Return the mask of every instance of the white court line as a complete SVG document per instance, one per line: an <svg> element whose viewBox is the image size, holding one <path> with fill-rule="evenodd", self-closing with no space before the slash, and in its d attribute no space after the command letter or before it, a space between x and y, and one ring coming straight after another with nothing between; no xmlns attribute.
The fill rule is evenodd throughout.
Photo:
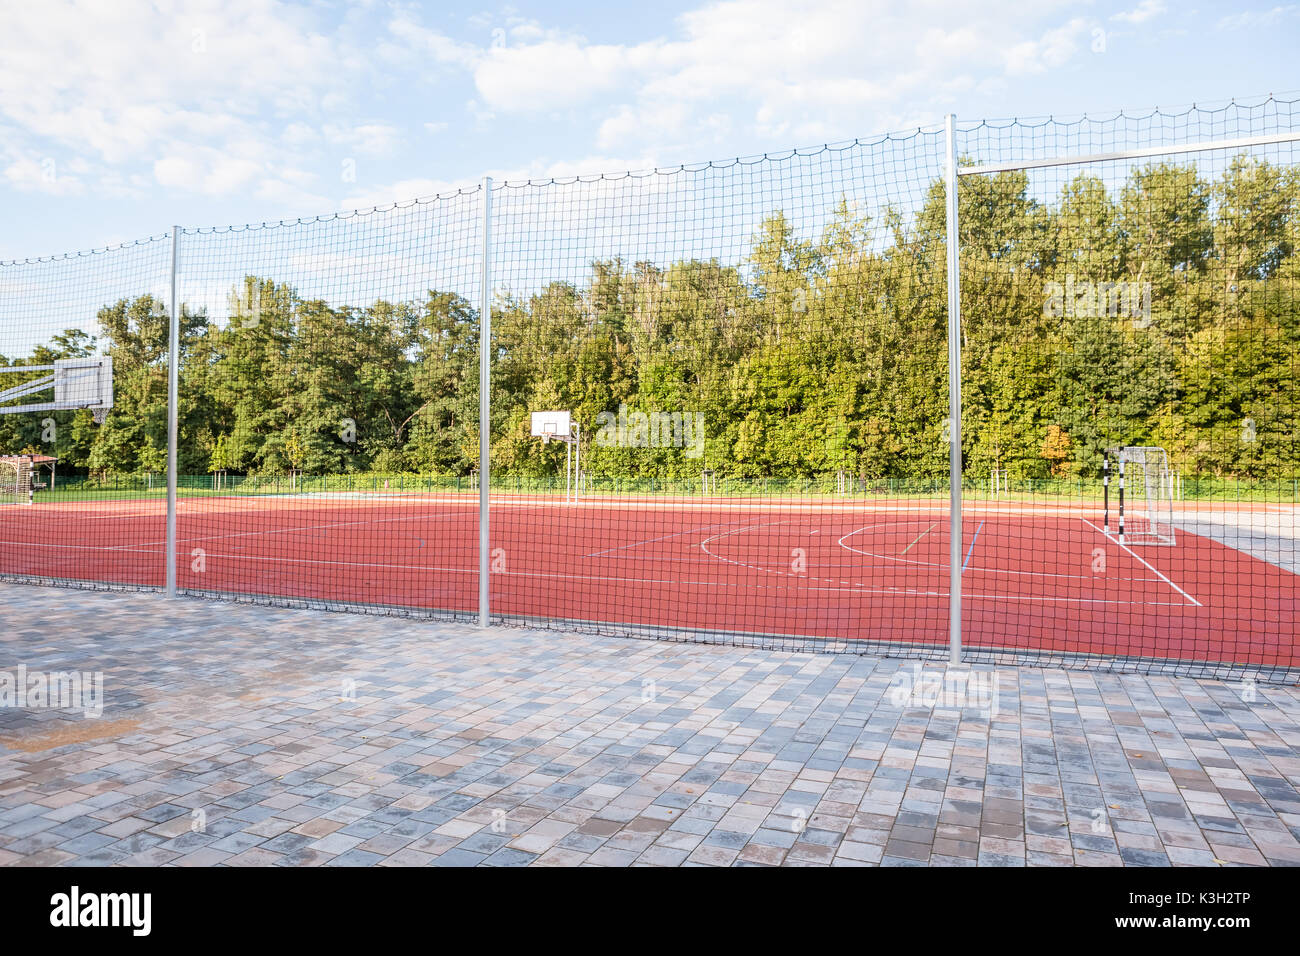
<svg viewBox="0 0 1300 956"><path fill-rule="evenodd" d="M616 551L623 550L699 531L724 526L735 522L727 521L690 529L636 542L583 555L584 558L602 555Z"/></svg>
<svg viewBox="0 0 1300 956"><path fill-rule="evenodd" d="M913 588L883 587L808 586L799 583L796 576L790 584L773 585L751 582L713 581L687 581L676 579L626 577L613 575L577 574L570 572L505 571L493 573L503 577L514 577L661 585L689 586L765 590L790 590L932 597L946 597L948 592ZM357 562L209 553L208 557L300 564L379 568L398 570L433 571L477 575L478 569L408 565L394 565L375 562ZM1168 602L1141 602L1086 598L1066 598L1046 596L969 594L965 596L979 599L1036 602L1130 605L1187 606Z"/></svg>
<svg viewBox="0 0 1300 956"><path fill-rule="evenodd" d="M846 539L867 530L903 523L921 523L913 519L905 519L898 522L880 522L864 526L846 534L836 542L839 546L852 553L877 559L928 568L946 568L947 564L943 563L913 559L867 551L845 544ZM967 567L963 572L995 574L1091 581L1095 579L1096 575L1069 574L1054 572L1028 571L981 567ZM1163 580L1162 578L1112 578L1118 580L1137 582L1151 582Z"/></svg>
<svg viewBox="0 0 1300 956"><path fill-rule="evenodd" d="M59 519L71 521L106 520L121 520L145 517L165 518L165 511L135 512L116 514L108 514L88 512L54 511L47 506L23 513L44 521Z"/></svg>
<svg viewBox="0 0 1300 956"><path fill-rule="evenodd" d="M505 577L534 578L638 584L763 590L820 592L942 598L947 596L948 591L916 588L819 585L808 585L795 575L779 571L784 577L792 579L789 584L764 584L756 581L747 582L625 577L614 575L574 574L570 572L507 571L495 573ZM420 565L396 564L209 552L207 557L234 561L341 567L372 568L398 571L435 572L477 575L479 569ZM1132 601L1046 596L964 593L964 598L1013 602L1070 603L1127 606L1160 606L1187 607L1185 603L1150 601ZM73 549L93 551L121 550L92 546L38 544L34 547ZM743 564L709 553L713 556L740 567L771 573L768 569ZM165 555L163 550L132 549L134 554ZM14 570L5 573L25 574L33 571Z"/></svg>
<svg viewBox="0 0 1300 956"><path fill-rule="evenodd" d="M47 542L29 542L0 540L0 545L10 545L21 548L45 548L126 553L130 552L154 554L160 554L166 552L153 550L149 543L138 543L131 545L104 546L59 544ZM153 543L154 548L158 543Z"/></svg>
<svg viewBox="0 0 1300 956"><path fill-rule="evenodd" d="M768 573L773 573L770 569L727 558L717 554L709 549L706 545L717 539L754 530L760 528L793 523L794 519L779 521L765 522L740 528L710 536L697 543L698 547L707 554L718 560L741 567L758 570ZM775 573L787 573L783 571Z"/></svg>
<svg viewBox="0 0 1300 956"><path fill-rule="evenodd" d="M178 538L178 544L217 539L231 539L239 537L290 533L353 526L422 519L458 518L464 515L445 514L410 515L387 518L379 518L286 528L260 530ZM148 546L166 544L165 539L141 543ZM115 548L125 550L131 547L123 545ZM107 550L115 550L110 546Z"/></svg>
<svg viewBox="0 0 1300 956"><path fill-rule="evenodd" d="M1041 596L976 593L963 590L963 596L981 600L1020 601L1026 602L1094 604L1132 606L1165 606L1182 607L1187 605L1180 603L1153 601L1120 601L1097 598L1076 598L1053 595ZM714 540L778 524L793 524L795 519L782 521L768 522L733 530L708 537L698 544L702 551L719 560L736 566L769 574L777 574L797 580L818 580L829 581L832 579L812 576L805 577L783 570L776 570L727 558L708 549L706 545ZM803 585L798 589L813 591L842 591L873 594L907 594L925 596L947 596L949 592L910 588L888 587L869 588L861 585L845 586L819 586ZM1125 580L1150 581L1157 579L1120 579ZM1051 575L1059 577L1076 577L1069 575ZM845 546L849 550L861 554L851 547Z"/></svg>
<svg viewBox="0 0 1300 956"><path fill-rule="evenodd" d="M1198 601L1152 565L1134 552L1126 545L1118 541L1117 537L1110 536L1086 518L1080 518L1083 522L1091 527L1105 538L1112 541L1153 572L1163 581L1197 607L1204 607L1202 603Z"/></svg>

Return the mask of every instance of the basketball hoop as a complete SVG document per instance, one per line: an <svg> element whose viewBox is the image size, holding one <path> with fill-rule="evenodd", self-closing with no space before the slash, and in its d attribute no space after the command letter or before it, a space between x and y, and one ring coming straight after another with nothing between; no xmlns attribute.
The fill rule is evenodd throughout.
<svg viewBox="0 0 1300 956"><path fill-rule="evenodd" d="M95 424L101 425L105 422L110 409L106 407L97 407L92 409L92 417Z"/></svg>
<svg viewBox="0 0 1300 956"><path fill-rule="evenodd" d="M550 411L532 412L530 416L531 437L540 438L545 447L553 440L565 443L565 501L576 503L579 496L577 484L581 461L580 428L572 419L571 411L556 410Z"/></svg>

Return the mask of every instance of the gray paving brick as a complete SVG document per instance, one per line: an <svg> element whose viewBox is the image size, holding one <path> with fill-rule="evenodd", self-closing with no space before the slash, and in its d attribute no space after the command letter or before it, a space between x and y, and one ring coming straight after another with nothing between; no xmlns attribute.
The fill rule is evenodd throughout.
<svg viewBox="0 0 1300 956"><path fill-rule="evenodd" d="M890 705L888 682L910 662L502 630L485 646L481 632L455 625L193 601L162 603L155 595L71 592L57 611L64 628L92 636L78 652L115 654L119 707L106 720L128 717L138 725L119 738L33 751L0 750L0 780L33 779L0 797L0 858L38 865L557 865L612 866L997 865L1212 866L1300 864L1300 799L1295 782L1297 689L1268 686L1250 707L1229 686L1209 681L1001 668L1000 714ZM0 616L50 613L44 590L0 583ZM30 668L67 669L66 650L19 645L21 630L0 629L0 652L19 646ZM337 698L338 674L365 675L350 703ZM279 675L272 695L240 697L270 669ZM641 678L655 679L661 700L641 701ZM207 814L202 832L188 829L196 807ZM1101 808L1105 830L1091 830Z"/></svg>

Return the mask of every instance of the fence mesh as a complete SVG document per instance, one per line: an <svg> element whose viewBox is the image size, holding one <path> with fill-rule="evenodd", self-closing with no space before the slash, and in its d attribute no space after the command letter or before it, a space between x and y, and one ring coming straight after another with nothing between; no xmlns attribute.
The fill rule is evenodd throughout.
<svg viewBox="0 0 1300 956"><path fill-rule="evenodd" d="M1300 473L1296 378L1300 325L1296 299L1300 262L1300 172L1297 143L1288 142L963 175L959 187L963 298L963 450L967 482L988 487L997 471L1006 475L1006 490L987 503L976 494L965 523L972 550L963 576L965 645L978 657L1021 648L1035 659L1227 676L1233 674L1294 675L1297 664L1297 477ZM1256 106L1071 122L979 124L960 139L963 160L976 167L1090 153L1202 144L1297 130L1294 104L1272 101ZM1126 463L1127 533L1122 537L1119 462ZM1110 457L1110 488L1101 484Z"/></svg>
<svg viewBox="0 0 1300 956"><path fill-rule="evenodd" d="M241 228L184 230L181 237L177 276L185 329L181 366L178 537L178 588L198 593L296 601L323 607L465 616L477 607L477 498L470 493L477 452L478 313L469 303L481 265L479 191L355 214Z"/></svg>
<svg viewBox="0 0 1300 956"><path fill-rule="evenodd" d="M490 596L493 621L611 634L942 658L947 655L950 538L944 133L928 131L653 173L496 185L491 218L492 347ZM1300 180L1293 141L1084 162L1076 157L1295 133L1296 104L1271 99L1261 104L1093 119L959 123L962 317L962 628L966 659L1292 680L1297 664L1297 273L1300 268ZM177 581L183 592L358 610L470 618L478 610L478 340L484 192L480 189L365 213L245 227L181 230L175 264L181 305ZM64 471L29 506L0 507L0 574L158 587L164 580L167 314L170 236L88 255L0 264L0 352L9 366L98 351L114 358L115 407L102 427L84 410L0 415L0 458L46 454ZM1106 461L1136 447L1169 464L1124 500ZM1151 513L1153 493L1173 544L1119 536L1120 507ZM571 442L533 436L531 414L571 412ZM20 386L36 372L0 375Z"/></svg>
<svg viewBox="0 0 1300 956"><path fill-rule="evenodd" d="M893 647L923 647L946 641L947 600L942 588L911 570L882 572L868 556L903 548L932 534L941 545L947 522L946 388L942 197L932 187L941 170L943 137L924 134L643 175L507 186L496 198L493 274L498 296L495 330L493 540L501 547L499 571L492 576L493 610L507 620L612 633L800 647L888 641ZM530 437L529 414L549 409L572 411L580 429L580 499L566 504L561 478L571 447Z"/></svg>
<svg viewBox="0 0 1300 956"><path fill-rule="evenodd" d="M21 480L12 506L0 507L0 577L49 583L157 587L165 578L165 478L167 443L168 298L171 244L167 235L86 253L0 263L0 368L11 369L0 376L0 458L10 461ZM96 424L89 409L57 409L54 390L52 364L102 353L113 357L115 404L103 425ZM45 367L38 371L12 371L30 366Z"/></svg>

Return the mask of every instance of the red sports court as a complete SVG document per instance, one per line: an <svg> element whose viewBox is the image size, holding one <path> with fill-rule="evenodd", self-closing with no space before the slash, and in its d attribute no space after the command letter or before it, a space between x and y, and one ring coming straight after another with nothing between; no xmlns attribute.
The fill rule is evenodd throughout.
<svg viewBox="0 0 1300 956"><path fill-rule="evenodd" d="M592 495L574 504L552 495L492 494L492 614L539 624L706 640L710 633L854 645L877 652L947 644L949 535L947 509L933 498L838 501ZM1202 662L1268 669L1296 668L1298 597L1294 542L1277 534L1297 526L1295 505L1179 502L1177 544L1163 548L1120 544L1096 504L978 501L965 504L962 541L963 643L971 651L1025 652L1026 660L1072 656ZM319 494L181 497L178 509L178 586L190 591L312 601L328 605L475 613L478 595L476 494ZM165 501L153 499L46 503L0 511L4 575L158 587L164 583Z"/></svg>

